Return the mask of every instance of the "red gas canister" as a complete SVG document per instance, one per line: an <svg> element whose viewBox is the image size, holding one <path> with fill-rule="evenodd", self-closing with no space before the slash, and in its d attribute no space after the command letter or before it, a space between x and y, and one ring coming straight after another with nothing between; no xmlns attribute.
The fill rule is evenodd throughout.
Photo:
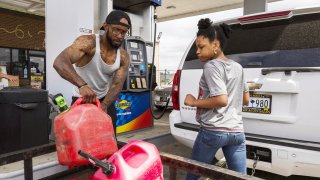
<svg viewBox="0 0 320 180"><path fill-rule="evenodd" d="M79 150L82 150L92 155L98 159L104 159L110 156L117 151L117 143L115 137L111 118L101 108L100 102L96 99L96 104L81 104L83 98L79 98L66 113L59 114L54 121L54 130L56 138L56 146L58 157L59 163L63 165L74 166L82 165L89 163L85 158L81 157L78 153Z"/></svg>
<svg viewBox="0 0 320 180"><path fill-rule="evenodd" d="M112 164L113 168L112 173L106 175L101 168L95 173L93 179L96 180L107 180L111 179L116 180L163 180L163 168L159 152L156 147L156 146L150 143L143 141L135 140L130 141L118 151L111 156L107 161Z"/></svg>

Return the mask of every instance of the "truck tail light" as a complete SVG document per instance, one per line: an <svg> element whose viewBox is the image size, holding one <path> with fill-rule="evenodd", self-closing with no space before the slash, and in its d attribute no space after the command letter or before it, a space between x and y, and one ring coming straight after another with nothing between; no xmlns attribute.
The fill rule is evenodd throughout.
<svg viewBox="0 0 320 180"><path fill-rule="evenodd" d="M179 95L180 86L180 82L181 70L177 70L174 76L172 88L172 94L171 96L173 105L173 109L176 110L180 110Z"/></svg>

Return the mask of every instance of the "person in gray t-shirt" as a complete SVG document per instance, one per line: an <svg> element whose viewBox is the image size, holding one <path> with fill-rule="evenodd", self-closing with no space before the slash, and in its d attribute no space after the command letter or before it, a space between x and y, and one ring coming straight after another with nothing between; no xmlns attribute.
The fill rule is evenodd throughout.
<svg viewBox="0 0 320 180"><path fill-rule="evenodd" d="M228 101L225 107L222 106L211 109L198 107L197 110L196 118L203 128L210 130L222 131L239 132L243 132L242 113L242 102L243 92L247 92L248 90L246 83L244 81L243 75L242 68L240 64L232 60L228 59L223 60L218 58L213 60L207 61L204 67L203 73L200 80L199 87L199 94L198 99L207 99L213 97L225 95Z"/></svg>
<svg viewBox="0 0 320 180"><path fill-rule="evenodd" d="M196 41L197 55L201 62L205 62L203 73L200 80L199 87L199 94L197 99L190 94L187 95L184 102L186 106L197 107L196 119L200 124L200 130L193 147L192 155L192 159L207 163L212 163L215 159L215 155L218 149L222 148L229 169L246 174L246 154L245 137L243 129L242 114L242 104L249 104L249 96L248 87L245 81L242 68L240 64L226 57L223 52L230 34L231 30L227 24L213 25L211 19L201 19L198 23L198 31ZM192 174L188 174L186 179L197 179L198 177Z"/></svg>

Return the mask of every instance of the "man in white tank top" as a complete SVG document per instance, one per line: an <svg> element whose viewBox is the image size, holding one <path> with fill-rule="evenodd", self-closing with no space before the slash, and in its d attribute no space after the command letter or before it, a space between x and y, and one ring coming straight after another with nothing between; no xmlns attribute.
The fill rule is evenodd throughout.
<svg viewBox="0 0 320 180"><path fill-rule="evenodd" d="M127 33L131 26L131 21L128 15L124 11L115 10L108 15L101 29L106 32L102 35L84 35L77 38L72 45L63 50L57 57L54 62L53 66L62 78L64 78L75 86L73 100L81 96L83 97L83 103L93 103L97 97L100 100L103 110L110 115L113 121L114 129L116 125L116 114L113 102L121 91L127 75L128 68L130 61L128 53L121 47L121 45Z"/></svg>

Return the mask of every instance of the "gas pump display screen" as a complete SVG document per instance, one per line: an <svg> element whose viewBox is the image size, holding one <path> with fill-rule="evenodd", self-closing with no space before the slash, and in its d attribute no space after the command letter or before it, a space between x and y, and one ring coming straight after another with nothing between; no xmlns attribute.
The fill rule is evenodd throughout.
<svg viewBox="0 0 320 180"><path fill-rule="evenodd" d="M134 42L130 42L130 48L133 48L138 49L138 43Z"/></svg>
<svg viewBox="0 0 320 180"><path fill-rule="evenodd" d="M131 51L131 55L132 61L139 62L140 60L139 52L133 51Z"/></svg>

